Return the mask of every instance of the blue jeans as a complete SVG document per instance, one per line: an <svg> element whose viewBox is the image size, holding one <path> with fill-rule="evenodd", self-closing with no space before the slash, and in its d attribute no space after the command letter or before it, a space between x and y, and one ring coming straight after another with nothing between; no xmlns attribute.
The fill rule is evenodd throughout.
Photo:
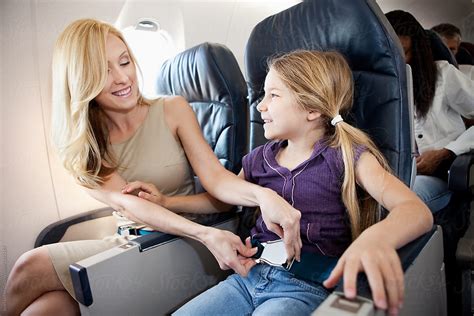
<svg viewBox="0 0 474 316"><path fill-rule="evenodd" d="M330 293L323 285L298 279L283 268L275 267L265 264L258 264L252 268L247 277L242 277L235 273L225 280L191 300L173 314L177 316L188 315L309 315L323 302Z"/></svg>
<svg viewBox="0 0 474 316"><path fill-rule="evenodd" d="M448 205L451 199L452 193L448 188L448 184L444 181L436 177L423 175L417 175L415 179L413 190L426 204L429 208L433 214L439 211Z"/></svg>

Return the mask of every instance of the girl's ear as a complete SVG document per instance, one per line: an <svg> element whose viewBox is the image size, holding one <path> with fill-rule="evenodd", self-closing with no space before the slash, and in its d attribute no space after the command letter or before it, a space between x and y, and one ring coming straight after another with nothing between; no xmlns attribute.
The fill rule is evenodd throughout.
<svg viewBox="0 0 474 316"><path fill-rule="evenodd" d="M309 121L313 121L321 117L321 113L316 111L309 111L307 115L307 120Z"/></svg>

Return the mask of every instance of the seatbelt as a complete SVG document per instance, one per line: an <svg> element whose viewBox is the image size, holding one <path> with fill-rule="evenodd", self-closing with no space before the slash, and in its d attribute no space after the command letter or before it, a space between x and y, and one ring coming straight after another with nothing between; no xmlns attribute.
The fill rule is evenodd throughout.
<svg viewBox="0 0 474 316"><path fill-rule="evenodd" d="M287 257L283 241L279 240L266 242L261 242L251 237L251 243L253 247L257 247L258 249L257 253L251 258L255 258L258 263L264 262L274 266L281 266L299 278L306 280L308 280L322 284L329 276L331 272L336 265L339 258L337 257L330 257L315 253L305 252L301 253L301 258L300 262L293 260L288 264L286 261Z"/></svg>

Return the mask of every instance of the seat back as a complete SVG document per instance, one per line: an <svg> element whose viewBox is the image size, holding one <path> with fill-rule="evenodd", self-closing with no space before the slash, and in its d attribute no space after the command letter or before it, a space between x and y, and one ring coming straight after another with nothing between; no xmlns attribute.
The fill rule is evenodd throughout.
<svg viewBox="0 0 474 316"><path fill-rule="evenodd" d="M157 86L157 94L180 95L187 99L195 112L204 136L222 164L228 169L236 173L241 170L241 160L246 148L246 125L247 113L246 84L235 57L229 49L222 44L204 43L186 50L163 64L159 76Z"/></svg>
<svg viewBox="0 0 474 316"><path fill-rule="evenodd" d="M306 1L265 19L254 28L247 43L245 59L249 94L250 136L250 148L254 148L266 141L263 135L263 123L256 107L264 94L263 89L264 79L267 71L266 62L269 57L275 54L301 49L318 50L337 50L345 56L352 70L355 83L355 97L350 122L368 133L383 153L397 176L409 186L411 171L411 152L412 142L410 126L411 117L409 112L406 85L405 63L397 36L374 1L366 0L319 0L317 1Z"/></svg>
<svg viewBox="0 0 474 316"><path fill-rule="evenodd" d="M450 50L444 43L437 33L431 30L426 30L427 33L430 40L431 50L432 50L433 58L435 61L440 60L445 60L454 65L458 67L457 61L453 55Z"/></svg>
<svg viewBox="0 0 474 316"><path fill-rule="evenodd" d="M299 49L318 50L324 51L336 50L345 56L352 70L355 86L354 105L348 121L368 133L385 156L395 173L405 184L410 185L413 172L412 163L414 143L412 128L413 115L409 99L407 73L402 47L396 34L374 0L314 0L303 2L262 21L253 29L246 47L245 62L249 93L250 141L250 149L265 142L262 121L256 107L264 95L263 86L267 70L266 62L270 56ZM446 294L443 286L433 289L426 289L427 282L434 284L444 284L443 256L442 241L440 229L434 230L403 248L410 249L408 257L404 251L398 251L405 273L405 300L401 315L445 315L446 305ZM357 298L349 303L344 298L340 285L313 315L339 315L347 312L343 305L353 304L360 315L378 314L369 300ZM358 280L357 293L366 298L371 297L367 282L363 277Z"/></svg>

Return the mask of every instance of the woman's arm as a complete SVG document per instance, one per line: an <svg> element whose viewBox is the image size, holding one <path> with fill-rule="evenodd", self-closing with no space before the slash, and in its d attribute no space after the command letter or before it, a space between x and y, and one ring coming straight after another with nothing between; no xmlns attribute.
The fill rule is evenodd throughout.
<svg viewBox="0 0 474 316"><path fill-rule="evenodd" d="M193 110L184 98L179 97L165 99L165 110L166 120L172 132L176 134L183 147L195 173L200 179L203 186L211 195L228 204L247 206L260 206L265 223L269 229L284 239L288 255L299 260L301 247L300 228L299 222L301 214L273 191L248 182L236 176L222 166L209 146L203 136Z"/></svg>
<svg viewBox="0 0 474 316"><path fill-rule="evenodd" d="M461 116L468 119L474 119L474 81L469 78L452 65L448 64L444 70L443 69L444 75L446 105L450 107ZM474 127L469 127L456 139L444 147L454 153L454 154L459 155L474 149Z"/></svg>
<svg viewBox="0 0 474 316"><path fill-rule="evenodd" d="M413 192L394 176L384 170L372 154L365 152L361 156L356 165L356 177L358 184L364 188L367 192L389 211L388 217L366 229L351 245L344 253L328 279L323 284L328 287L334 287L340 278L344 276L344 292L347 297L351 298L356 296L356 280L358 271L365 271L372 291L374 301L376 306L383 309L389 308L392 313L397 313L403 301L404 285L404 277L399 258L396 252L397 249L431 229L433 224L432 216L428 208Z"/></svg>
<svg viewBox="0 0 474 316"><path fill-rule="evenodd" d="M163 206L165 208L174 212L179 212L199 214L209 214L229 211L232 207L232 205L227 204L216 199L206 192L192 195L172 196L168 196L161 193L153 183L146 183L139 181L135 181L126 184L122 190L122 193L127 194L134 194L153 203Z"/></svg>
<svg viewBox="0 0 474 316"><path fill-rule="evenodd" d="M120 193L126 182L117 173L113 173L103 184L100 189L87 189L88 193L93 197L106 204L133 220L147 224L157 230L167 233L190 238L197 240L204 244L211 252L214 255L222 269L232 269L236 272L242 275L246 275L254 263L252 259L245 258L253 256L256 250L245 246L241 241L239 237L230 232L201 225L188 220L160 206L138 197L134 195Z"/></svg>

